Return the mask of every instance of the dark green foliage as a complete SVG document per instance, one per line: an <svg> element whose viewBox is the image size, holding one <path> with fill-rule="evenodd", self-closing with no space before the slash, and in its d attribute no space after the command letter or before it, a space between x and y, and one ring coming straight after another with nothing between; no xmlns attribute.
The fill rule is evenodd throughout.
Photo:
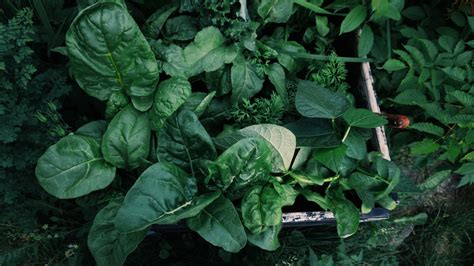
<svg viewBox="0 0 474 266"><path fill-rule="evenodd" d="M281 125L283 121L282 120L287 108L281 97L273 93L269 99L265 98L258 98L251 100L243 99L241 103L233 106L229 113L229 117L234 121L238 127L244 127L255 124L260 124L267 123L272 124Z"/></svg>

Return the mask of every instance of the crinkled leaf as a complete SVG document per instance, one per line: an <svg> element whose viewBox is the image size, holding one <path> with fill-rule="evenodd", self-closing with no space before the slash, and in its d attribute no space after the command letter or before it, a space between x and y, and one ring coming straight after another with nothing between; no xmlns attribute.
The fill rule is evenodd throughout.
<svg viewBox="0 0 474 266"><path fill-rule="evenodd" d="M39 183L47 192L56 197L61 198L76 198L107 187L113 180L115 176L115 167L107 163L103 157L100 148L100 143L92 137L70 134L62 139L54 145L49 147L46 151L38 160L35 172Z"/></svg>
<svg viewBox="0 0 474 266"><path fill-rule="evenodd" d="M243 222L247 229L249 229L252 234L259 234L265 231L270 226L274 226L279 225L282 221L282 203L279 194L272 187L264 186L255 186L247 191L242 200L241 206L242 218Z"/></svg>
<svg viewBox="0 0 474 266"><path fill-rule="evenodd" d="M167 121L164 127L159 133L157 151L157 158L161 161L166 161L174 164L186 170L190 170L194 174L195 165L199 159L208 159L213 160L216 156L216 150L211 138L194 113L190 110L182 108L170 118Z"/></svg>
<svg viewBox="0 0 474 266"><path fill-rule="evenodd" d="M81 88L90 95L101 100L107 100L113 92L123 91L130 95L135 108L143 111L148 109L150 105L141 103L146 98L151 98L159 78L159 72L155 57L148 43L133 19L122 6L112 3L99 3L82 10L71 25L66 35L66 43L67 51L75 78Z"/></svg>
<svg viewBox="0 0 474 266"><path fill-rule="evenodd" d="M154 97L153 107L150 113L150 117L154 130L159 131L162 127L167 119L190 97L191 93L191 85L185 78L179 77L173 77L160 83Z"/></svg>
<svg viewBox="0 0 474 266"><path fill-rule="evenodd" d="M292 162L296 147L296 138L293 133L289 130L281 126L269 124L261 124L257 125L253 125L240 130L240 133L247 137L262 137L269 142L270 146L273 151L273 164L277 166L277 170L288 170Z"/></svg>
<svg viewBox="0 0 474 266"><path fill-rule="evenodd" d="M136 110L133 106L129 105L123 109L113 118L104 134L101 147L106 161L117 167L122 168L133 169L139 167L143 159L146 159L149 153L150 148L151 126L147 114Z"/></svg>

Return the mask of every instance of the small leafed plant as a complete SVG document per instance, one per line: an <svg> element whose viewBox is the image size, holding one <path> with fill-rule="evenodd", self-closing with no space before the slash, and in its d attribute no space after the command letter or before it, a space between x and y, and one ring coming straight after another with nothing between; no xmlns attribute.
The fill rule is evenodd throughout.
<svg viewBox="0 0 474 266"><path fill-rule="evenodd" d="M100 190L123 195L112 200L96 215L88 237L88 246L99 265L120 265L145 237L151 226L182 222L212 244L230 252L239 252L248 242L263 249L274 250L279 247L278 236L282 226L282 207L294 205L296 197L300 196L335 214L339 237L349 237L357 231L361 213L369 213L376 204L391 210L397 205L389 195L399 181L400 169L376 153L368 152L366 142L371 136L371 129L386 124L384 118L367 110L355 108L346 86L326 88L317 82L325 73L314 72L304 59L309 54L304 45L290 39L289 33L278 24L290 26L293 13L310 18L304 1L294 1L304 6L297 6L291 1L259 1L245 8L237 1L225 1L219 6L208 0L198 2L188 1L163 6L147 20L141 31L121 1L102 1L82 8L66 34L66 49L76 81L85 92L106 103L105 120L93 121L64 137L48 149L38 161L36 175L41 186L52 195L65 199L78 198ZM262 117L258 124L252 124L252 118L236 121L236 117L242 117L253 108L279 109L283 117L275 120L281 125L271 124ZM338 70L338 83L342 84L345 75L341 64L333 64ZM359 207L346 196L351 190L363 203ZM188 14L209 14L203 21ZM228 29L229 21L235 21L233 30ZM324 56L322 60L335 60L333 56ZM313 76L315 81L301 79Z"/></svg>

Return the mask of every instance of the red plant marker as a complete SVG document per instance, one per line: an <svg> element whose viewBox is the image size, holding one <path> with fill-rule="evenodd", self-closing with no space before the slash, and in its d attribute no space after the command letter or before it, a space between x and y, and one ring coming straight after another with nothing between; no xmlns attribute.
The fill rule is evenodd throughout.
<svg viewBox="0 0 474 266"><path fill-rule="evenodd" d="M404 115L396 114L391 114L383 113L382 116L383 116L389 121L389 125L392 127L399 128L403 129L409 127L410 123L410 121L408 117Z"/></svg>

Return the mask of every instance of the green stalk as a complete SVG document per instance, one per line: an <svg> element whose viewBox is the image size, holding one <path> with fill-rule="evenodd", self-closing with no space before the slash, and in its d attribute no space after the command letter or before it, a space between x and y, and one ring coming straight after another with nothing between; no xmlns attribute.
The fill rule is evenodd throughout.
<svg viewBox="0 0 474 266"><path fill-rule="evenodd" d="M343 144L345 142L348 136L351 129L351 126L349 126L346 130L342 140Z"/></svg>
<svg viewBox="0 0 474 266"><path fill-rule="evenodd" d="M313 60L330 61L332 57L325 55L318 55L306 53L289 52L285 51L278 51L280 52L292 56L296 58L307 59ZM336 61L339 62L356 63L371 62L371 59L367 58L353 57L336 57Z"/></svg>
<svg viewBox="0 0 474 266"><path fill-rule="evenodd" d="M332 15L337 15L327 11L320 7L304 0L294 0L294 3L301 6L306 8L312 11L317 14Z"/></svg>

